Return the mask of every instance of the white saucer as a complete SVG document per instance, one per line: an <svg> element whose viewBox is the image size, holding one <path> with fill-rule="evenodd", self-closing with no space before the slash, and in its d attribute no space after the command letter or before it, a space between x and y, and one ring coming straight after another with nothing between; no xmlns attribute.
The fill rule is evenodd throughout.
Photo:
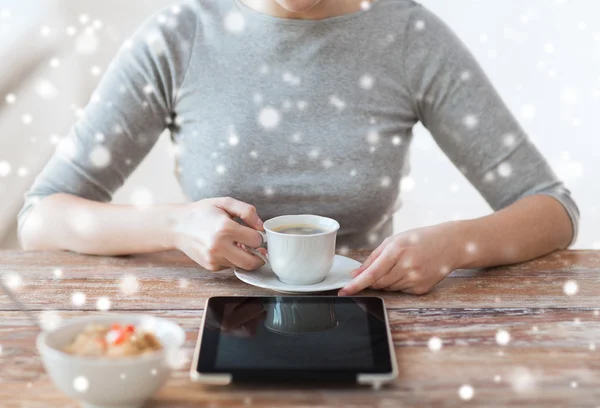
<svg viewBox="0 0 600 408"><path fill-rule="evenodd" d="M245 283L258 287L272 290L277 292L291 294L320 292L340 289L352 280L351 272L362 264L358 261L336 254L331 271L325 279L320 283L309 285L292 285L281 282L271 270L265 265L258 269L253 271L247 271L242 269L236 268L234 270L236 276Z"/></svg>

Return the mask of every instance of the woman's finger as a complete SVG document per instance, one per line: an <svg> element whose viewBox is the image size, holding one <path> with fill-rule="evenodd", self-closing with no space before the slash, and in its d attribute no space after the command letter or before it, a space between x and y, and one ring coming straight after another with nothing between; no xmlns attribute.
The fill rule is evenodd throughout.
<svg viewBox="0 0 600 408"><path fill-rule="evenodd" d="M260 258L250 253L246 250L238 247L233 243L228 249L224 255L227 260L232 264L243 269L248 270L253 270L257 269L265 264Z"/></svg>
<svg viewBox="0 0 600 408"><path fill-rule="evenodd" d="M370 254L362 265L358 268L352 272L351 276L354 278L360 274L370 266L381 254L387 245L389 241L387 239L382 243Z"/></svg>
<svg viewBox="0 0 600 408"><path fill-rule="evenodd" d="M386 287L382 288L382 290L387 291L393 292L400 291L405 291L410 289L414 284L414 283L409 282L405 279L404 275L402 278L390 285Z"/></svg>
<svg viewBox="0 0 600 408"><path fill-rule="evenodd" d="M391 270L396 265L396 254L391 250L384 250L382 254L364 271L344 287L339 293L340 296L346 296L353 295L372 285Z"/></svg>
<svg viewBox="0 0 600 408"><path fill-rule="evenodd" d="M258 215L255 207L247 203L228 197L224 198L217 198L213 200L215 206L225 211L233 218L238 217L242 219L246 224L252 228L259 230L263 230L263 222Z"/></svg>
<svg viewBox="0 0 600 408"><path fill-rule="evenodd" d="M190 250L182 250L189 258L195 262L200 266L210 271L217 271L227 269L233 267L231 263L222 257L218 257L208 262L200 255L198 251L194 249Z"/></svg>
<svg viewBox="0 0 600 408"><path fill-rule="evenodd" d="M241 243L248 247L253 248L259 247L263 242L263 238L256 230L246 226L244 226L232 220L231 219L231 223L227 222L226 230L227 238L237 243Z"/></svg>
<svg viewBox="0 0 600 408"><path fill-rule="evenodd" d="M397 263L388 274L385 275L372 285L371 288L376 290L383 289L395 284L400 281L404 279L406 274L405 271Z"/></svg>

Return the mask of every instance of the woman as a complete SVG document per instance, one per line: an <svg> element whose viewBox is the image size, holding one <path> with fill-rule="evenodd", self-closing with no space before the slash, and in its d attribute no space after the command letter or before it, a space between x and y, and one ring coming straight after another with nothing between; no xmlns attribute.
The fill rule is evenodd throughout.
<svg viewBox="0 0 600 408"><path fill-rule="evenodd" d="M445 24L426 9L410 0L381 0L369 2L354 0L194 0L168 9L151 18L122 49L107 72L79 122L36 181L20 215L20 236L25 249L59 249L91 254L112 255L179 249L209 271L235 266L253 270L262 263L244 248L260 246L262 220L283 214L308 213L327 215L340 221L339 246L376 248L340 295L352 295L367 287L418 294L426 293L454 269L484 267L528 260L568 246L576 235L578 212L576 205L505 106L470 53ZM497 212L483 218L445 223L391 236L391 223L414 126L420 120L445 152ZM144 209L108 204L112 196L147 153L165 128L169 128L177 148L177 175L191 203L153 206Z"/></svg>

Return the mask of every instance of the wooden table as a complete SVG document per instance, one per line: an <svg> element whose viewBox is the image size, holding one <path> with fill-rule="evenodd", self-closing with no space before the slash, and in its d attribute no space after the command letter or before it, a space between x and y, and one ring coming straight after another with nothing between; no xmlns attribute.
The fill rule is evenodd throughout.
<svg viewBox="0 0 600 408"><path fill-rule="evenodd" d="M600 407L600 251L564 251L524 264L487 270L456 271L429 295L418 297L396 293L370 292L364 294L385 297L401 376L391 387L377 391L367 388L285 387L252 387L206 388L189 383L187 367L177 372L149 407L346 407L507 406ZM190 354L195 343L206 297L218 295L270 295L269 291L248 286L235 278L231 272L209 273L178 253L112 258L80 256L68 253L0 252L0 271L4 274L18 273L23 281L18 295L35 311L54 311L62 318L95 313L98 297L109 297L112 311L150 313L171 319L184 327L187 333L186 349ZM0 295L0 407L77 407L76 403L63 396L51 383L44 371L34 345L36 331L5 296ZM138 294L124 295L120 288L121 278L128 275L137 277L140 286ZM75 292L83 292L88 299L83 307L74 307L70 299ZM471 385L474 397L467 401L458 396L462 385ZM578 283L578 293L569 297L562 287L570 280ZM499 345L496 340L498 330L508 331L511 339L507 345ZM436 352L429 350L428 341L435 336L443 341L442 349ZM348 255L362 261L368 253L358 250Z"/></svg>

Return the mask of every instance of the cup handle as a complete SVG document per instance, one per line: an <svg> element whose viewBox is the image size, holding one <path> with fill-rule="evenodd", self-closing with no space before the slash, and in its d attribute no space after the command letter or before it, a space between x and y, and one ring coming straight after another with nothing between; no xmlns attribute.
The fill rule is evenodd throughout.
<svg viewBox="0 0 600 408"><path fill-rule="evenodd" d="M258 257L271 269L271 267L268 258L265 256L255 248L250 248L246 247L249 252ZM267 236L265 232L261 231L256 231L261 235L262 239L262 244L258 247L266 247L267 243Z"/></svg>

